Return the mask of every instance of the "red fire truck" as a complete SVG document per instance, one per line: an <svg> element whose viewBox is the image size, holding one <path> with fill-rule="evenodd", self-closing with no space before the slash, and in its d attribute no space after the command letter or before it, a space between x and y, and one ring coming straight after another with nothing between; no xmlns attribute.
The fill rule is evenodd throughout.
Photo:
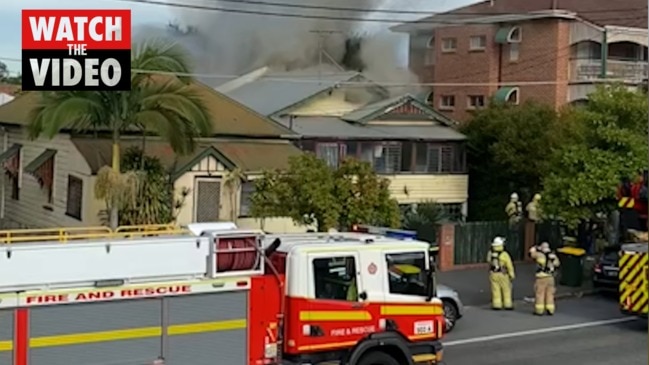
<svg viewBox="0 0 649 365"><path fill-rule="evenodd" d="M427 243L360 233L319 233L268 235L258 231L237 229L232 223L191 224L184 230L120 229L99 234L91 228L0 232L0 357L0 364L27 365L224 365L307 364L394 365L437 364L442 360L443 305L435 296L434 269L430 262ZM392 275L393 271L410 275Z"/></svg>

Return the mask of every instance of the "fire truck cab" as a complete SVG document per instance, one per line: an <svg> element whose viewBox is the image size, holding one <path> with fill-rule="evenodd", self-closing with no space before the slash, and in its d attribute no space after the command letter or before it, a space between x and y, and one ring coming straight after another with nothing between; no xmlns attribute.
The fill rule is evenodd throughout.
<svg viewBox="0 0 649 365"><path fill-rule="evenodd" d="M123 227L115 231L94 232L92 228L0 232L0 364L27 365L102 365L163 365L304 365L308 364L373 365L439 364L442 358L441 338L444 324L442 304L435 296L434 266L430 261L428 244L410 239L360 233L318 233L269 235L259 231L238 229L233 223L191 225L188 230Z"/></svg>

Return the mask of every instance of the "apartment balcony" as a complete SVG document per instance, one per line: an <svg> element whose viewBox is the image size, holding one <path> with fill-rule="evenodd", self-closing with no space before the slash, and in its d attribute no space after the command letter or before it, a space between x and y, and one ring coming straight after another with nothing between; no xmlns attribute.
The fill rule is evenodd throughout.
<svg viewBox="0 0 649 365"><path fill-rule="evenodd" d="M648 73L649 69L647 61L633 61L611 60L606 60L606 78L611 79L634 83L641 82L648 77ZM597 59L576 59L571 61L570 66L570 81L575 82L585 82L602 80L602 61Z"/></svg>

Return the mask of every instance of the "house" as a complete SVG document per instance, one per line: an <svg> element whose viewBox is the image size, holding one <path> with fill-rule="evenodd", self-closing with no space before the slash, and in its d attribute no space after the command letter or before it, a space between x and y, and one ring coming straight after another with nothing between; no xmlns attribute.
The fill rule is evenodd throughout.
<svg viewBox="0 0 649 365"><path fill-rule="evenodd" d="M389 97L389 91L358 73L338 70L330 66L289 72L276 72L266 69L259 70L234 80L218 88L229 96L252 109L264 114L278 124L299 136L299 140L293 140L301 149L315 153L334 167L345 157L352 156L372 164L376 172L390 180L392 195L403 207L429 200L440 202L449 214L457 218L466 216L468 192L468 177L466 167L465 137L454 129L454 122L414 96L407 94Z"/></svg>
<svg viewBox="0 0 649 365"><path fill-rule="evenodd" d="M121 144L122 151L131 146L143 146L147 154L158 157L169 172L176 190L189 189L190 194L178 214L178 224L186 224L191 222L224 220L235 221L242 227L258 228L262 225L269 232L304 231L304 227L295 226L289 218L272 218L260 222L250 217L249 197L253 180L261 175L263 169L286 168L290 156L303 153L286 139L292 134L289 130L206 86L196 83L195 87L208 106L214 126L212 136L199 140L196 150L187 156L176 156L167 144L153 137L125 136ZM0 219L4 227L32 227L95 226L101 223L99 214L106 206L93 195L97 171L112 161L112 148L110 140L64 130L53 138L27 139L25 128L28 114L38 101L39 95L28 91L0 107L0 161L5 172L0 189ZM235 171L244 174L244 182L229 183Z"/></svg>
<svg viewBox="0 0 649 365"><path fill-rule="evenodd" d="M646 0L621 0L613 2L602 0L488 0L416 21L395 26L392 31L408 33L410 38L410 68L416 72L423 83L439 84L429 89L428 101L446 115L457 120L466 120L470 115L470 111L483 107L491 100L516 104L529 100L544 102L557 108L569 103L583 103L599 82L614 80L635 87L647 78L647 23Z"/></svg>

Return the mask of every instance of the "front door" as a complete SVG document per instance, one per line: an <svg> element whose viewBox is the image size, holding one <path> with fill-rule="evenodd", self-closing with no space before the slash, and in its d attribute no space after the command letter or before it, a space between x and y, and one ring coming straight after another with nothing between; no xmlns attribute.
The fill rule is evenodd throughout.
<svg viewBox="0 0 649 365"><path fill-rule="evenodd" d="M364 300L365 294L359 270L359 255L355 252L329 252L309 255L308 296L305 307L306 311L300 311L300 324L303 330L298 346L298 352L311 352L331 350L348 347L357 340L376 330L377 318L373 316Z"/></svg>

